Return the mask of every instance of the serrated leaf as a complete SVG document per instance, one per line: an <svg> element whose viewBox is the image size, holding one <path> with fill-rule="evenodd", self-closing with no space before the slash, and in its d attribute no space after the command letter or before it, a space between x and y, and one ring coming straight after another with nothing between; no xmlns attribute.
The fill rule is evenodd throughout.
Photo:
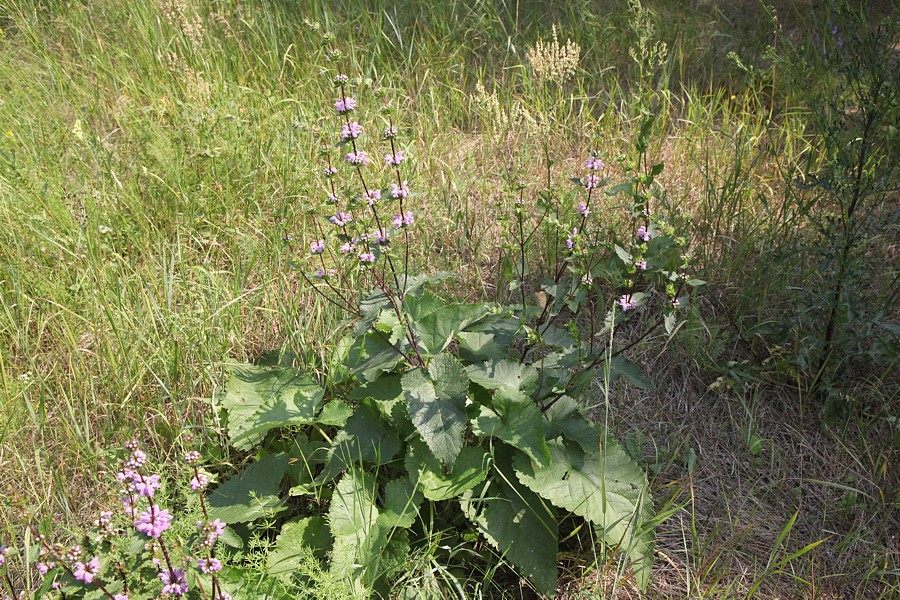
<svg viewBox="0 0 900 600"><path fill-rule="evenodd" d="M547 443L552 457L549 466L541 467L523 455L516 456L514 463L518 478L523 484L558 507L578 515L593 523L602 540L611 547L619 548L629 556L635 564L634 569L641 587L645 587L649 579L652 556L653 531L646 524L651 515L651 502L646 475L614 440L607 437L601 453L585 453L579 448L567 446L560 440Z"/></svg>
<svg viewBox="0 0 900 600"><path fill-rule="evenodd" d="M555 511L534 493L520 484L512 474L507 450L498 445L495 455L498 462L505 467L477 488L466 493L460 502L463 512L485 538L521 573L529 578L540 593L550 596L555 595L557 578L558 531Z"/></svg>
<svg viewBox="0 0 900 600"><path fill-rule="evenodd" d="M544 420L540 411L530 397L520 392L506 387L494 390L491 407L481 406L477 417L472 421L474 434L489 437L495 437L524 452L539 464L546 465L550 458L544 435Z"/></svg>
<svg viewBox="0 0 900 600"><path fill-rule="evenodd" d="M354 339L342 362L349 368L351 374L355 376L362 382L373 381L379 377L382 373L391 371L404 357L384 339L384 334L369 332Z"/></svg>
<svg viewBox="0 0 900 600"><path fill-rule="evenodd" d="M489 304L449 304L427 292L416 298L407 299L407 305L410 315L412 327L417 339L421 351L427 354L436 356L442 352L459 332L488 315L494 308Z"/></svg>
<svg viewBox="0 0 900 600"><path fill-rule="evenodd" d="M397 434L386 426L377 407L365 401L348 420L344 428L335 437L330 453L328 463L320 478L332 477L350 467L365 464L381 465L391 461L400 450L401 444Z"/></svg>
<svg viewBox="0 0 900 600"><path fill-rule="evenodd" d="M409 442L405 464L410 480L428 499L438 501L455 498L482 482L486 476L490 465L490 455L482 448L469 446L462 448L449 472L445 473L440 463L432 454L422 440L414 439Z"/></svg>
<svg viewBox="0 0 900 600"><path fill-rule="evenodd" d="M227 414L227 427L231 445L239 449L248 449L261 441L266 432L277 427L315 423L315 416L321 405L324 392L309 375L299 374L293 369L242 365L232 368L221 402Z"/></svg>
<svg viewBox="0 0 900 600"><path fill-rule="evenodd" d="M520 329L520 323L515 319L494 315L465 328L457 334L456 339L460 342L459 351L460 357L470 363L493 359L501 359L507 356L509 347L513 342Z"/></svg>
<svg viewBox="0 0 900 600"><path fill-rule="evenodd" d="M639 367L634 363L625 358L622 354L612 358L610 362L610 375L612 382L620 377L624 377L629 383L641 389L647 390L651 390L655 389L654 384L642 374Z"/></svg>
<svg viewBox="0 0 900 600"><path fill-rule="evenodd" d="M596 427L583 414L580 406L574 399L568 396L562 396L548 409L544 412L545 422L545 432L546 440L554 440L561 436L565 440L573 441L579 444L586 453L596 453L600 446L600 435Z"/></svg>
<svg viewBox="0 0 900 600"><path fill-rule="evenodd" d="M437 382L433 382L422 368L404 374L402 384L406 398L408 413L413 424L436 458L446 465L452 464L462 448L467 417L465 411L466 396L458 393L463 389L454 379L461 377L465 381L465 374L458 362L454 368L449 361L456 361L451 355L442 354L431 361L440 363L433 367L429 364L429 369L439 375L441 379ZM439 396L437 389L448 393Z"/></svg>
<svg viewBox="0 0 900 600"><path fill-rule="evenodd" d="M288 454L277 454L267 456L251 464L241 472L213 490L209 497L209 519L219 519L226 523L250 522L260 518L272 516L282 508L283 502L279 496L280 485L288 467Z"/></svg>
<svg viewBox="0 0 900 600"><path fill-rule="evenodd" d="M616 254L620 260L624 263L629 266L633 263L633 259L631 254L626 250L619 245L615 245L614 249Z"/></svg>
<svg viewBox="0 0 900 600"><path fill-rule="evenodd" d="M506 359L501 359L468 366L465 370L471 381L489 390L496 390L504 387L515 391L520 391L527 394L532 391L538 378L538 371L533 366Z"/></svg>
<svg viewBox="0 0 900 600"><path fill-rule="evenodd" d="M342 427L346 424L347 420L353 413L353 407L339 399L333 399L326 403L315 420L316 424L338 427Z"/></svg>
<svg viewBox="0 0 900 600"><path fill-rule="evenodd" d="M379 556L388 540L387 530L376 524L380 513L375 502L375 492L377 484L373 476L363 471L351 469L344 475L335 488L329 511L329 522L334 541L331 557L331 570L344 574L369 586L378 570Z"/></svg>
<svg viewBox="0 0 900 600"><path fill-rule="evenodd" d="M266 562L266 569L269 575L290 577L303 563L303 559L311 554L321 560L330 549L332 544L332 539L327 521L322 517L314 516L284 523L277 538L275 546L268 555Z"/></svg>
<svg viewBox="0 0 900 600"><path fill-rule="evenodd" d="M420 506L423 500L423 495L408 478L403 477L388 482L385 487L385 495L384 508L378 518L378 524L389 529L411 527L415 521Z"/></svg>

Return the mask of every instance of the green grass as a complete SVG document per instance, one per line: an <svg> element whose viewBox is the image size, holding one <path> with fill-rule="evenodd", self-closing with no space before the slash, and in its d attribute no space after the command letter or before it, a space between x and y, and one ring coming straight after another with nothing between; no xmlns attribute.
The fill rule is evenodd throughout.
<svg viewBox="0 0 900 600"><path fill-rule="evenodd" d="M115 500L106 472L105 450L135 436L164 453L189 430L218 434L208 406L228 361L254 359L272 350L295 353L303 361L337 343L341 315L308 291L292 263L303 256L320 200L316 153L332 93L321 71L318 40L302 26L306 16L331 28L348 56L348 71L375 79L395 99L415 157L410 179L423 213L421 239L412 261L423 269L459 273L451 293L478 298L498 297L497 217L504 214L509 177L540 183L545 141L551 149L554 181L565 182L592 146L583 126L590 122L610 158L627 150L635 134L637 85L628 12L621 2L365 0L343 3L224 0L188 5L204 26L197 38L153 2L0 0L0 532L0 541L16 538L30 519L50 524L65 537ZM667 165L663 176L673 217L689 227L698 268L709 283L670 359L656 358L663 340L652 336L640 348L661 389L649 407L633 390L612 390L618 429L642 432L641 459L655 466L658 495L680 509L661 528L659 570L651 597L743 597L752 592L817 597L857 590L855 597L888 597L897 590L897 557L887 532L897 527L897 430L896 375L892 365L854 377L846 389L861 408L844 431L822 433L800 370L753 330L791 302L790 290L810 265L783 253L810 235L803 208L809 200L785 183L818 149L791 89L763 53L775 41L772 24L757 3L648 3L670 51L653 84L660 115L649 154ZM525 53L553 24L583 47L578 76L553 102L530 79ZM558 126L547 141L515 131L500 139L470 98L480 81L510 110L513 99L556 116ZM612 593L603 557L573 559L571 596ZM777 12L783 29L815 41L825 16L784 1ZM896 226L877 248L896 261ZM728 362L744 360L759 368L744 379ZM726 57L732 50L757 71L748 76ZM750 433L771 442L759 452L746 449ZM698 457L699 470L688 473L683 462L688 449ZM783 560L819 538L826 542L807 553ZM479 589L487 598L500 588L489 583ZM721 375L719 392L705 391Z"/></svg>

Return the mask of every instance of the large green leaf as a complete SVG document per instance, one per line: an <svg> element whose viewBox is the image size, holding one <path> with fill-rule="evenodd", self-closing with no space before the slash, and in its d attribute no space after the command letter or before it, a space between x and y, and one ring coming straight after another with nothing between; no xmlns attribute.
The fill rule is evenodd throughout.
<svg viewBox="0 0 900 600"><path fill-rule="evenodd" d="M412 327L418 341L420 350L427 354L438 355L447 347L457 333L488 315L495 309L491 304L448 304L426 291L421 296L407 299L407 308L410 315Z"/></svg>
<svg viewBox="0 0 900 600"><path fill-rule="evenodd" d="M490 455L482 448L469 446L462 448L449 472L445 473L440 462L431 453L423 441L415 438L409 441L405 465L411 482L421 489L426 498L437 501L455 498L483 481L487 474L490 464Z"/></svg>
<svg viewBox="0 0 900 600"><path fill-rule="evenodd" d="M261 441L266 432L274 428L295 425L315 423L315 416L321 406L324 391L307 375L298 373L293 369L265 367L250 365L240 365L232 368L221 402L227 413L227 427L231 445L239 449L248 449Z"/></svg>
<svg viewBox="0 0 900 600"><path fill-rule="evenodd" d="M497 447L495 454L497 461L496 474L474 489L465 493L460 502L463 512L493 546L520 572L530 579L540 593L550 596L555 594L557 577L558 531L555 510L534 493L520 484L515 478L509 465L509 448Z"/></svg>
<svg viewBox="0 0 900 600"><path fill-rule="evenodd" d="M284 505L279 495L280 484L287 470L289 458L287 454L275 454L260 459L212 491L208 501L209 506L208 510L210 519L219 519L227 523L249 522L260 518L272 516Z"/></svg>
<svg viewBox="0 0 900 600"><path fill-rule="evenodd" d="M351 469L340 480L334 490L329 511L329 522L334 541L331 557L331 570L341 573L368 586L377 576L379 569L380 555L389 540L389 530L378 525L379 510L376 505L376 495L377 483L372 475L357 469Z"/></svg>
<svg viewBox="0 0 900 600"><path fill-rule="evenodd" d="M638 366L623 356L619 355L612 358L609 364L610 370L610 378L612 382L621 377L623 377L630 383L641 389L648 390L653 390L655 387L653 383L642 374Z"/></svg>
<svg viewBox="0 0 900 600"><path fill-rule="evenodd" d="M538 378L538 371L533 366L506 359L502 359L471 365L465 368L470 380L487 389L495 390L503 387L528 394L533 390Z"/></svg>
<svg viewBox="0 0 900 600"><path fill-rule="evenodd" d="M521 330L521 324L518 319L499 315L490 315L482 320L461 330L455 337L459 342L459 354L466 361L470 363L493 359L499 360L507 356L516 336Z"/></svg>
<svg viewBox="0 0 900 600"><path fill-rule="evenodd" d="M495 437L523 451L540 465L546 465L551 458L546 443L544 429L544 420L540 411L530 397L518 391L504 387L494 391L492 399L492 407L480 406L478 416L472 421L474 434L489 437Z"/></svg>
<svg viewBox="0 0 900 600"><path fill-rule="evenodd" d="M412 526L418 513L418 509L423 500L423 495L407 477L402 477L388 482L385 486L385 493L384 508L378 519L379 525L388 528L407 528Z"/></svg>
<svg viewBox="0 0 900 600"><path fill-rule="evenodd" d="M266 569L269 574L288 578L302 566L304 559L311 555L319 559L324 558L325 553L331 549L332 539L327 522L323 517L313 516L285 523L282 527L274 547L267 557Z"/></svg>
<svg viewBox="0 0 900 600"><path fill-rule="evenodd" d="M369 401L364 401L357 409L334 439L326 469L322 473L321 478L334 477L341 471L353 466L358 466L364 463L378 465L384 464L392 460L400 450L401 444L397 434L386 425L378 408Z"/></svg>
<svg viewBox="0 0 900 600"><path fill-rule="evenodd" d="M354 339L342 361L349 369L351 374L355 376L362 382L373 381L385 372L391 371L403 358L402 354L388 343L389 334L369 332Z"/></svg>
<svg viewBox="0 0 900 600"><path fill-rule="evenodd" d="M577 442L586 453L596 453L600 446L600 435L595 425L588 420L582 413L581 407L574 399L568 396L561 396L544 412L545 422L545 434L547 441L561 437L565 440Z"/></svg>
<svg viewBox="0 0 900 600"><path fill-rule="evenodd" d="M524 455L516 456L514 463L519 480L533 491L557 506L580 516L594 524L598 533L606 544L625 552L633 560L638 581L643 588L648 584L652 559L653 530L646 524L651 515L651 502L646 475L615 441L607 437L601 451L596 453L585 453L580 447L567 445L558 439L548 443L551 459L549 466L542 467Z"/></svg>
<svg viewBox="0 0 900 600"><path fill-rule="evenodd" d="M454 357L448 354L441 354L432 359L427 372L420 368L405 374L402 379L402 385L406 398L409 415L415 427L436 458L446 465L453 464L462 447L467 418L465 410L466 396L468 384L465 372L462 367Z"/></svg>

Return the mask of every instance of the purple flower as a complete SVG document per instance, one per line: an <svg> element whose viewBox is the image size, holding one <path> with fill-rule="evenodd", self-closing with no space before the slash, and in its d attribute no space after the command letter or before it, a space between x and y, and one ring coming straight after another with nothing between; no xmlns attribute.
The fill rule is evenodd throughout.
<svg viewBox="0 0 900 600"><path fill-rule="evenodd" d="M347 254L355 251L356 247L354 243L350 242L346 242L339 248L340 254Z"/></svg>
<svg viewBox="0 0 900 600"><path fill-rule="evenodd" d="M49 563L39 562L35 565L40 575L45 576L49 571L51 569L56 565L52 562Z"/></svg>
<svg viewBox="0 0 900 600"><path fill-rule="evenodd" d="M190 484L190 488L194 491L202 490L208 485L209 481L208 477L202 473L197 473L194 478L191 479Z"/></svg>
<svg viewBox="0 0 900 600"><path fill-rule="evenodd" d="M216 519L210 522L197 521L196 524L204 538L199 545L204 548L212 548L218 538L224 533L226 526L227 525L218 519Z"/></svg>
<svg viewBox="0 0 900 600"><path fill-rule="evenodd" d="M148 509L140 514L133 524L138 531L152 538L158 538L170 527L170 523L173 517L169 514L167 510L160 510L159 505L153 505Z"/></svg>
<svg viewBox="0 0 900 600"><path fill-rule="evenodd" d="M585 167L589 170L595 171L603 169L605 165L602 160L595 156L592 156L585 161Z"/></svg>
<svg viewBox="0 0 900 600"><path fill-rule="evenodd" d="M575 240L578 234L578 227L572 229L572 231L566 241L566 245L567 249L571 250L575 245Z"/></svg>
<svg viewBox="0 0 900 600"><path fill-rule="evenodd" d="M76 562L73 571L73 575L77 581L78 580L86 584L90 584L98 573L100 565L99 558L95 556L88 563Z"/></svg>
<svg viewBox="0 0 900 600"><path fill-rule="evenodd" d="M344 160L350 164L358 167L368 165L370 161L365 152L360 150L356 152L351 152L345 155Z"/></svg>
<svg viewBox="0 0 900 600"><path fill-rule="evenodd" d="M390 194L393 199L397 199L404 198L408 197L410 192L406 180L403 180L399 186L396 184L391 183L391 189Z"/></svg>
<svg viewBox="0 0 900 600"><path fill-rule="evenodd" d="M576 211L584 217L588 217L586 216L590 215L590 211L587 206L584 202L579 203L579 204Z"/></svg>
<svg viewBox="0 0 900 600"><path fill-rule="evenodd" d="M388 244L388 237L387 233L384 229L380 229L373 232L369 235L369 240L370 240L380 245Z"/></svg>
<svg viewBox="0 0 900 600"><path fill-rule="evenodd" d="M647 268L647 262L645 261L638 261L636 262L635 263L635 267L636 267L640 270L646 270Z"/></svg>
<svg viewBox="0 0 900 600"><path fill-rule="evenodd" d="M363 132L363 128L358 122L354 121L344 125L342 129L342 139L357 139Z"/></svg>
<svg viewBox="0 0 900 600"><path fill-rule="evenodd" d="M345 74L341 73L334 77L334 83L337 85L343 85L349 82L349 76Z"/></svg>
<svg viewBox="0 0 900 600"><path fill-rule="evenodd" d="M630 294L624 294L619 300L619 304L623 313L633 309L637 307L637 302Z"/></svg>
<svg viewBox="0 0 900 600"><path fill-rule="evenodd" d="M640 226L636 232L636 237L646 242L650 240L652 236L645 226Z"/></svg>
<svg viewBox="0 0 900 600"><path fill-rule="evenodd" d="M165 569L159 573L158 577L163 583L162 596L172 595L179 596L183 595L189 590L185 578L185 573L183 569L175 569L171 570Z"/></svg>
<svg viewBox="0 0 900 600"><path fill-rule="evenodd" d="M184 461L188 464L195 464L199 462L202 458L199 452L194 450L187 452L184 456Z"/></svg>
<svg viewBox="0 0 900 600"><path fill-rule="evenodd" d="M333 203L337 203L339 201L339 197L334 193L329 192L327 197L329 201Z"/></svg>
<svg viewBox="0 0 900 600"><path fill-rule="evenodd" d="M387 164L395 166L399 165L403 162L404 158L403 152L404 151L400 150L393 154L388 154L384 155L385 160Z"/></svg>
<svg viewBox="0 0 900 600"><path fill-rule="evenodd" d="M383 136L386 139L391 139L397 136L398 130L392 125L384 129Z"/></svg>
<svg viewBox="0 0 900 600"><path fill-rule="evenodd" d="M310 243L310 248L312 253L317 254L323 254L325 247L325 239L320 239Z"/></svg>
<svg viewBox="0 0 900 600"><path fill-rule="evenodd" d="M133 481L135 490L141 495L151 498L156 490L160 487L159 475L143 476L138 473L135 473Z"/></svg>
<svg viewBox="0 0 900 600"><path fill-rule="evenodd" d="M323 175L326 177L331 177L337 174L338 171L336 167L329 165L323 169Z"/></svg>
<svg viewBox="0 0 900 600"><path fill-rule="evenodd" d="M375 263L375 255L370 252L365 252L360 254L359 254L358 258L361 263Z"/></svg>
<svg viewBox="0 0 900 600"><path fill-rule="evenodd" d="M377 189L372 189L365 192L364 198L367 199L367 203L369 206L373 206L377 200L381 199L381 190Z"/></svg>
<svg viewBox="0 0 900 600"><path fill-rule="evenodd" d="M201 572L205 574L208 574L212 572L217 572L222 570L222 563L219 559L213 558L207 559L197 559L198 566Z"/></svg>
<svg viewBox="0 0 900 600"><path fill-rule="evenodd" d="M599 187L600 179L597 174L591 173L586 176L583 181L586 188L593 189Z"/></svg>
<svg viewBox="0 0 900 600"><path fill-rule="evenodd" d="M352 214L339 211L336 214L329 218L330 222L339 227L342 227L352 221Z"/></svg>
<svg viewBox="0 0 900 600"><path fill-rule="evenodd" d="M145 464L146 460L146 455L142 450L135 449L132 453L129 459L125 464L125 466L131 469L139 469Z"/></svg>
<svg viewBox="0 0 900 600"><path fill-rule="evenodd" d="M400 228L406 225L410 225L414 223L414 216L411 211L407 211L404 215L399 214L395 214L391 219L392 223L395 228Z"/></svg>
<svg viewBox="0 0 900 600"><path fill-rule="evenodd" d="M355 109L357 104L356 100L351 97L346 97L335 101L334 107L338 114L342 114L347 113Z"/></svg>
<svg viewBox="0 0 900 600"><path fill-rule="evenodd" d="M123 468L116 475L117 479L120 484L126 484L130 487L131 486L136 474L133 470L127 468Z"/></svg>

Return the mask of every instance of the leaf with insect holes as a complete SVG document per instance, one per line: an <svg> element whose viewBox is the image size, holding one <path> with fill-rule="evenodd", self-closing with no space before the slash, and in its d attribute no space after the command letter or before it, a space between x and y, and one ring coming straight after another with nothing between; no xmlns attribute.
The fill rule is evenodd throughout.
<svg viewBox="0 0 900 600"><path fill-rule="evenodd" d="M498 476L489 478L480 486L464 494L460 501L460 505L465 515L510 564L529 578L540 593L552 596L556 590L557 576L558 531L556 510L537 495L517 481L510 466L510 455L514 450L500 443L494 450Z"/></svg>
<svg viewBox="0 0 900 600"><path fill-rule="evenodd" d="M219 519L227 523L251 522L257 519L274 515L283 507L283 500L279 497L280 484L287 471L289 458L287 454L276 454L267 456L255 462L211 492L208 502L209 519Z"/></svg>
<svg viewBox="0 0 900 600"><path fill-rule="evenodd" d="M413 424L435 457L445 465L453 464L463 445L463 438L467 421L465 409L468 380L462 366L454 356L447 354L440 354L432 359L427 370L420 368L409 372L404 375L401 382L407 401L408 412Z"/></svg>
<svg viewBox="0 0 900 600"><path fill-rule="evenodd" d="M293 369L265 367L250 365L233 366L220 403L227 414L227 427L231 445L239 449L246 450L259 443L269 430L280 427L315 423L317 411L321 408L324 392L309 375L298 373Z"/></svg>
<svg viewBox="0 0 900 600"><path fill-rule="evenodd" d="M559 507L582 517L594 524L598 534L605 543L626 553L633 562L638 581L643 588L648 584L652 559L653 529L647 524L652 514L649 487L645 473L613 439L605 437L600 452L586 453L582 448L566 445L562 440L553 440L547 444L552 457L549 466L542 467L523 454L514 457L514 464L519 481L539 495Z"/></svg>

